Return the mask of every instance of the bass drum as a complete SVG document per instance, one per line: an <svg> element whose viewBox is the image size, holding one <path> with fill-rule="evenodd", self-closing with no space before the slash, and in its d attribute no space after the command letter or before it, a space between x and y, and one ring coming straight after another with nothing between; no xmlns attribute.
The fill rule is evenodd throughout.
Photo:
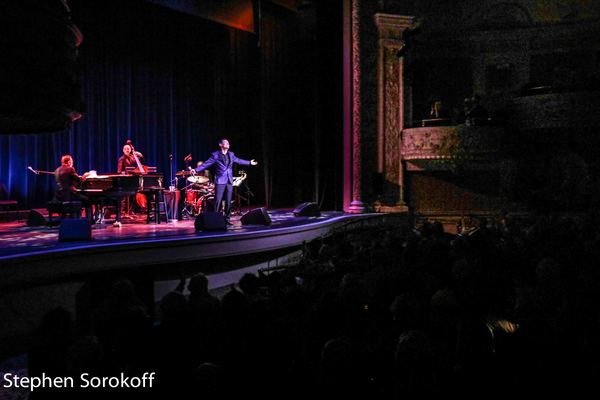
<svg viewBox="0 0 600 400"><path fill-rule="evenodd" d="M202 195L201 191L197 190L192 190L188 189L185 193L185 201L187 204L194 205L196 204Z"/></svg>

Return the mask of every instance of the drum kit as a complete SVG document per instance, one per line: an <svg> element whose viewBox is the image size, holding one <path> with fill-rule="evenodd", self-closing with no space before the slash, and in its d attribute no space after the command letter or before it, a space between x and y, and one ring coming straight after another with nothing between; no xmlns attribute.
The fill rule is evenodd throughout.
<svg viewBox="0 0 600 400"><path fill-rule="evenodd" d="M193 218L204 211L210 210L214 207L215 191L215 187L214 185L207 176L199 175L195 175L193 171L181 171L176 173L176 176L186 178L185 195L183 214Z"/></svg>

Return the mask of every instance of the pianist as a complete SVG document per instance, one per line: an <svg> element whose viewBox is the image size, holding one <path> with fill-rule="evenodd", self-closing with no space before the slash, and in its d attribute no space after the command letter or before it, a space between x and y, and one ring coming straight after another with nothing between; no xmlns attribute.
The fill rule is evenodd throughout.
<svg viewBox="0 0 600 400"><path fill-rule="evenodd" d="M77 192L77 188L76 186L87 178L87 173L82 176L78 175L73 165L73 159L69 154L61 156L61 165L54 171L56 182L56 190L54 198L55 200L60 202L75 201L82 201L83 203L87 203L87 198Z"/></svg>

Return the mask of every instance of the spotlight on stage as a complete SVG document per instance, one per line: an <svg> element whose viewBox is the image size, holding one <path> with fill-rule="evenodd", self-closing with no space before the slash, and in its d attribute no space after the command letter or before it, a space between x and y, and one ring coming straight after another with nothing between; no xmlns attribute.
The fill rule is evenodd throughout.
<svg viewBox="0 0 600 400"><path fill-rule="evenodd" d="M321 215L319 207L317 203L311 202L306 202L297 206L293 211L294 216L299 217L299 216L310 217L317 217Z"/></svg>

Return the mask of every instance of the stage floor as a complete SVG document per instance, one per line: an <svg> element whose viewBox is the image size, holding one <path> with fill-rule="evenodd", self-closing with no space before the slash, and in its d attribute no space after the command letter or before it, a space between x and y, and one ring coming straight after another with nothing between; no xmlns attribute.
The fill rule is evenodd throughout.
<svg viewBox="0 0 600 400"><path fill-rule="evenodd" d="M188 220L157 224L147 224L141 221L125 223L118 229L109 224L95 225L92 231L92 241L58 242L59 227L28 227L25 222L0 223L0 286L29 282L51 276L86 273L136 266L204 260L270 251L301 246L305 242L327 235L333 230L358 222L381 218L383 214L346 214L342 212L322 212L321 217L295 217L290 210L268 210L272 221L271 225L242 225L237 217L232 218L232 225L225 231L196 232L194 226L194 220Z"/></svg>
<svg viewBox="0 0 600 400"><path fill-rule="evenodd" d="M210 237L215 238L303 225L332 219L343 215L343 212L325 212L319 217L295 217L290 211L282 210L268 210L272 222L270 226L258 225L242 225L239 217L232 217L232 225L228 227L226 231L218 231L196 232L194 226L194 220L185 220L147 224L144 217L131 220L123 219L121 228L115 228L109 223L92 225L92 241L58 242L59 226L49 227L45 226L31 227L27 226L25 221L4 223L0 223L0 259L40 252L45 252L65 250L77 248L87 248L122 243L148 242L167 241L172 239Z"/></svg>

